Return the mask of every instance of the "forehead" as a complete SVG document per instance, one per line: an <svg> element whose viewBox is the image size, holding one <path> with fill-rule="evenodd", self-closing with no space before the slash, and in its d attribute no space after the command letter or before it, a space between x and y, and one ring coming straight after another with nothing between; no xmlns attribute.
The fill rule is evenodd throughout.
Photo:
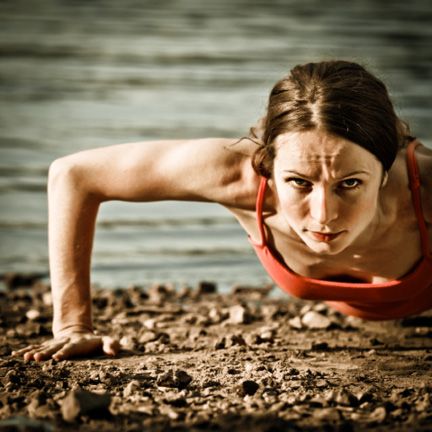
<svg viewBox="0 0 432 432"><path fill-rule="evenodd" d="M340 137L335 136L318 130L303 132L295 132L279 135L275 141L276 156L275 160L275 164L284 164L283 170L297 167L313 168L319 166L325 166L330 167L336 170L355 169L366 169L372 171L379 170L381 165L377 158L371 153L357 144Z"/></svg>

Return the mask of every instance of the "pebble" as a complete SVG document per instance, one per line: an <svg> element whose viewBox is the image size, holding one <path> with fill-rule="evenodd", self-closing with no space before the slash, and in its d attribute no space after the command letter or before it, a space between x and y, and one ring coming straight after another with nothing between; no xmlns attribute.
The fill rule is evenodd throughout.
<svg viewBox="0 0 432 432"><path fill-rule="evenodd" d="M302 329L302 327L303 327L301 318L298 316L295 317L290 319L288 322L290 326L291 327L297 329Z"/></svg>
<svg viewBox="0 0 432 432"><path fill-rule="evenodd" d="M227 318L227 315L222 312L219 308L215 307L211 308L208 314L208 318L210 319L213 324L217 324Z"/></svg>
<svg viewBox="0 0 432 432"><path fill-rule="evenodd" d="M358 400L354 394L345 389L340 389L338 390L330 390L325 393L325 400L328 402L332 402L338 405L347 406L358 406Z"/></svg>
<svg viewBox="0 0 432 432"><path fill-rule="evenodd" d="M131 380L126 386L123 391L123 395L124 397L128 397L130 396L137 390L141 387L140 382L136 380Z"/></svg>
<svg viewBox="0 0 432 432"><path fill-rule="evenodd" d="M312 342L311 348L312 350L321 351L327 351L329 350L329 346L327 342L314 342L313 344Z"/></svg>
<svg viewBox="0 0 432 432"><path fill-rule="evenodd" d="M356 395L356 397L360 405L361 404L367 402L371 402L374 398L374 391L373 387L369 387L371 388L368 388L358 392Z"/></svg>
<svg viewBox="0 0 432 432"><path fill-rule="evenodd" d="M15 289L21 287L29 287L42 278L46 276L45 274L41 273L27 273L29 274L21 273L8 272L4 274L3 273L2 278L5 284L9 290Z"/></svg>
<svg viewBox="0 0 432 432"><path fill-rule="evenodd" d="M337 409L333 408L322 408L318 409L313 410L313 417L321 421L333 422L337 422L341 419L341 415L339 411Z"/></svg>
<svg viewBox="0 0 432 432"><path fill-rule="evenodd" d="M170 387L182 389L186 388L192 380L192 377L183 370L170 370L163 374L159 375L157 379L156 384L161 387Z"/></svg>
<svg viewBox="0 0 432 432"><path fill-rule="evenodd" d="M34 320L38 319L41 315L40 311L35 309L31 309L26 312L26 317L30 320Z"/></svg>
<svg viewBox="0 0 432 432"><path fill-rule="evenodd" d="M425 394L422 399L417 400L415 404L415 408L417 412L423 412L431 408L432 407L431 400L429 394Z"/></svg>
<svg viewBox="0 0 432 432"><path fill-rule="evenodd" d="M313 311L307 311L302 317L301 321L303 325L310 329L325 329L329 328L331 324L331 320L327 317L317 312Z"/></svg>
<svg viewBox="0 0 432 432"><path fill-rule="evenodd" d="M243 396L249 395L251 396L255 394L259 387L259 384L254 381L250 380L246 380L241 383L241 392Z"/></svg>
<svg viewBox="0 0 432 432"><path fill-rule="evenodd" d="M272 342L274 341L274 337L276 333L276 327L272 326L266 326L259 328L259 338L264 342Z"/></svg>
<svg viewBox="0 0 432 432"><path fill-rule="evenodd" d="M225 349L226 345L226 339L225 337L222 337L218 338L214 345L214 348L218 350L223 349Z"/></svg>
<svg viewBox="0 0 432 432"><path fill-rule="evenodd" d="M146 343L154 341L157 339L158 339L158 334L154 332L150 331L145 331L147 332L142 333L139 338L138 341L145 344Z"/></svg>
<svg viewBox="0 0 432 432"><path fill-rule="evenodd" d="M245 285L234 285L231 289L231 294L235 295L244 296L250 299L258 300L266 297L273 288L273 285L266 285L262 287L257 287Z"/></svg>
<svg viewBox="0 0 432 432"><path fill-rule="evenodd" d="M151 330L155 329L156 327L156 319L152 318L150 318L143 321L143 326L148 329Z"/></svg>
<svg viewBox="0 0 432 432"><path fill-rule="evenodd" d="M241 346L245 346L246 345L246 341L245 340L241 334L233 334L228 337L226 341L225 347L229 347L237 345Z"/></svg>
<svg viewBox="0 0 432 432"><path fill-rule="evenodd" d="M383 407L377 407L370 415L368 419L368 422L374 422L380 423L384 422L387 416L387 412L385 408Z"/></svg>
<svg viewBox="0 0 432 432"><path fill-rule="evenodd" d="M41 418L45 419L47 418L51 418L55 417L53 412L47 404L41 404L39 400L37 398L33 398L27 406L27 411L30 417L33 418Z"/></svg>
<svg viewBox="0 0 432 432"><path fill-rule="evenodd" d="M81 389L76 389L69 392L65 398L61 402L61 412L64 420L68 422L72 422L82 415L89 415L89 416L102 414L107 412L111 401L111 397L108 393L100 394Z"/></svg>
<svg viewBox="0 0 432 432"><path fill-rule="evenodd" d="M52 301L52 296L51 292L46 292L42 294L42 300L44 304L44 305L48 306L52 306L53 302Z"/></svg>
<svg viewBox="0 0 432 432"><path fill-rule="evenodd" d="M122 349L128 350L132 350L132 351L136 349L136 342L135 338L128 336L123 336L120 340L119 342Z"/></svg>
<svg viewBox="0 0 432 432"><path fill-rule="evenodd" d="M193 327L189 330L188 334L188 338L193 342L195 342L201 338L207 335L207 331L206 330L199 327Z"/></svg>
<svg viewBox="0 0 432 432"><path fill-rule="evenodd" d="M229 322L232 324L244 324L249 322L250 318L247 310L244 306L238 305L234 305L229 308Z"/></svg>
<svg viewBox="0 0 432 432"><path fill-rule="evenodd" d="M166 394L164 398L164 402L174 407L179 408L183 408L187 406L188 405L187 401L185 397L180 395L180 396L176 393L171 393L167 394Z"/></svg>
<svg viewBox="0 0 432 432"><path fill-rule="evenodd" d="M217 292L217 285L213 282L204 281L200 281L197 287L197 293L198 295L213 294Z"/></svg>

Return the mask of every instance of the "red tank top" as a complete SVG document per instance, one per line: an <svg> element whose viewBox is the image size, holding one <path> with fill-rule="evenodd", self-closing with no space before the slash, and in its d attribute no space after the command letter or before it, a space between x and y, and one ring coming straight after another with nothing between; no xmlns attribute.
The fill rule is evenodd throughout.
<svg viewBox="0 0 432 432"><path fill-rule="evenodd" d="M429 244L428 232L421 205L420 184L420 178L414 152L419 142L414 139L407 148L407 162L409 181L413 204L417 218L421 239L422 258L411 272L397 280L381 283L355 283L328 281L304 277L292 271L277 259L267 245L266 241L262 211L267 181L265 177L261 179L256 202L256 214L260 237L260 242L255 242L249 235L249 240L263 266L276 285L293 296L310 300L323 300L332 307L345 314L371 320L380 320L395 319L422 312L432 307L432 254Z"/></svg>

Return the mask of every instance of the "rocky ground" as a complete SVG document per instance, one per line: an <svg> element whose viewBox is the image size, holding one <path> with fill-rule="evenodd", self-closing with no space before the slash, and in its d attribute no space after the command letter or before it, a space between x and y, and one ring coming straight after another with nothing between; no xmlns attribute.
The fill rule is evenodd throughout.
<svg viewBox="0 0 432 432"><path fill-rule="evenodd" d="M234 287L230 294L219 294L214 284L202 282L198 287L175 290L166 284L146 288L132 287L122 290L94 290L95 330L116 336L121 340L122 350L117 358L95 357L58 362L28 363L10 356L11 351L50 337L51 299L48 286L35 278L8 274L3 277L8 289L0 293L0 431L185 431L309 431L313 430L336 431L423 431L432 430L432 313L391 322L370 322L344 317L321 303L303 302L269 295L269 288Z"/></svg>

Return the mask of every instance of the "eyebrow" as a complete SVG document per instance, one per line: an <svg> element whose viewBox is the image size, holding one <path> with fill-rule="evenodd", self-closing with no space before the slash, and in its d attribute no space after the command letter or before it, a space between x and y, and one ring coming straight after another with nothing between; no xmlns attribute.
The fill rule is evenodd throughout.
<svg viewBox="0 0 432 432"><path fill-rule="evenodd" d="M358 171L354 171L346 174L338 178L344 178L349 177L355 175L361 174L365 174L370 175L369 171L359 170ZM301 177L308 178L308 176L306 175L293 170L283 170L283 172L287 173L291 173L297 175Z"/></svg>

